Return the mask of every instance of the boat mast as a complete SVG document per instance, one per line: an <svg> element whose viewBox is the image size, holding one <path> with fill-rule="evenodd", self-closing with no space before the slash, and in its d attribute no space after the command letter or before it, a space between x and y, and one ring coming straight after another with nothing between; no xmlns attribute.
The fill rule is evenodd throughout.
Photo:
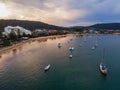
<svg viewBox="0 0 120 90"><path fill-rule="evenodd" d="M102 63L105 57L105 48L103 48L103 52Z"/></svg>

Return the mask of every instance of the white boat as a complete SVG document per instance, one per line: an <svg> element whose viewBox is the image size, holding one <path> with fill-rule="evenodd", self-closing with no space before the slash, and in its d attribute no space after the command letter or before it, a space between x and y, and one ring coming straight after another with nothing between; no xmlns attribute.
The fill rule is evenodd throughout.
<svg viewBox="0 0 120 90"><path fill-rule="evenodd" d="M69 58L72 58L73 56L74 55L69 55Z"/></svg>
<svg viewBox="0 0 120 90"><path fill-rule="evenodd" d="M97 47L98 45L97 38L94 46Z"/></svg>
<svg viewBox="0 0 120 90"><path fill-rule="evenodd" d="M60 43L58 43L58 47L61 48L62 46L62 44Z"/></svg>
<svg viewBox="0 0 120 90"><path fill-rule="evenodd" d="M49 64L43 69L46 71L48 71L50 69L51 65Z"/></svg>
<svg viewBox="0 0 120 90"><path fill-rule="evenodd" d="M69 50L72 51L74 50L74 47L69 47Z"/></svg>
<svg viewBox="0 0 120 90"><path fill-rule="evenodd" d="M104 59L105 50L103 50L104 52L103 53L103 57L99 67L100 71L103 75L107 75L107 70L106 66L102 63Z"/></svg>

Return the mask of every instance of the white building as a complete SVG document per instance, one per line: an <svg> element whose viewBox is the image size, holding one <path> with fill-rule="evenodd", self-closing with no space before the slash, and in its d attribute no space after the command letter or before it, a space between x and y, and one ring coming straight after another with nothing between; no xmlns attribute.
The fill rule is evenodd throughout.
<svg viewBox="0 0 120 90"><path fill-rule="evenodd" d="M17 36L19 32L20 35L23 35L23 33L27 35L29 35L27 34L31 35L31 31L23 28L24 27L16 26L12 27L14 26L8 26L4 28L3 36L4 35L8 36L11 32L14 32Z"/></svg>
<svg viewBox="0 0 120 90"><path fill-rule="evenodd" d="M38 36L44 34L48 34L48 31L44 29L43 30L41 29L37 29L33 31L33 35Z"/></svg>

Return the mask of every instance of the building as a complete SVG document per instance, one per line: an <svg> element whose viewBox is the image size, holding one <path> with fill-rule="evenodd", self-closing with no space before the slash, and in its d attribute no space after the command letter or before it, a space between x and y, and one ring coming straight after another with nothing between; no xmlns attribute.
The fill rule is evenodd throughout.
<svg viewBox="0 0 120 90"><path fill-rule="evenodd" d="M19 26L8 26L4 28L3 36L4 34L4 36L8 36L10 33L14 33L16 35L21 35L26 34L27 35L31 35L31 31Z"/></svg>

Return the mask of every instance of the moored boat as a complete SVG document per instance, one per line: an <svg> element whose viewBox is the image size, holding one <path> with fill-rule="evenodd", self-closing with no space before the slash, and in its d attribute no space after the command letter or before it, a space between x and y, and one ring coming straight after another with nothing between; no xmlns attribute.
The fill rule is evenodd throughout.
<svg viewBox="0 0 120 90"><path fill-rule="evenodd" d="M100 72L104 75L107 75L107 70L106 66L101 63L100 62L99 70L100 68Z"/></svg>
<svg viewBox="0 0 120 90"><path fill-rule="evenodd" d="M107 75L107 69L105 65L103 63L105 52L105 48L103 51L103 55L102 60L99 67L100 71L103 75Z"/></svg>
<svg viewBox="0 0 120 90"><path fill-rule="evenodd" d="M50 69L51 65L49 63L44 69L44 71L48 71Z"/></svg>
<svg viewBox="0 0 120 90"><path fill-rule="evenodd" d="M93 46L97 47L99 45L97 43Z"/></svg>
<svg viewBox="0 0 120 90"><path fill-rule="evenodd" d="M82 44L79 44L80 47L82 47Z"/></svg>
<svg viewBox="0 0 120 90"><path fill-rule="evenodd" d="M69 54L69 58L72 58L73 57L72 53L70 56Z"/></svg>
<svg viewBox="0 0 120 90"><path fill-rule="evenodd" d="M74 50L74 47L69 47L69 50L72 51Z"/></svg>
<svg viewBox="0 0 120 90"><path fill-rule="evenodd" d="M61 48L62 46L62 44L60 43L58 43L58 48Z"/></svg>

